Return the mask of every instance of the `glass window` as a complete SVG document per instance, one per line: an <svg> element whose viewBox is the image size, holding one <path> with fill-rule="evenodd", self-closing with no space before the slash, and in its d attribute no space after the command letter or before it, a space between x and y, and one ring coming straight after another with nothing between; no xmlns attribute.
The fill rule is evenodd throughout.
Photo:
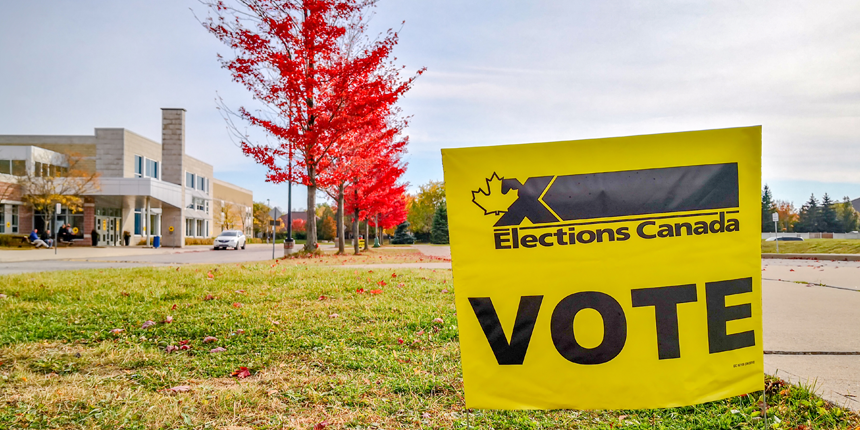
<svg viewBox="0 0 860 430"><path fill-rule="evenodd" d="M194 173L186 172L186 187L194 189L195 187L195 177Z"/></svg>
<svg viewBox="0 0 860 430"><path fill-rule="evenodd" d="M197 226L197 236L201 237L205 237L206 235L204 228L204 220L196 220Z"/></svg>
<svg viewBox="0 0 860 430"><path fill-rule="evenodd" d="M0 234L6 233L5 228L5 222L6 224L5 215L5 205L0 204Z"/></svg>
<svg viewBox="0 0 860 430"><path fill-rule="evenodd" d="M135 177L139 178L143 176L143 168L144 170L143 162L144 160L142 156L136 155L134 157L134 167Z"/></svg>
<svg viewBox="0 0 860 430"><path fill-rule="evenodd" d="M37 177L41 177L42 175L42 163L40 162L35 162L35 164L34 175Z"/></svg>
<svg viewBox="0 0 860 430"><path fill-rule="evenodd" d="M196 224L194 219L186 218L186 236L192 237L196 237Z"/></svg>
<svg viewBox="0 0 860 430"><path fill-rule="evenodd" d="M25 160L12 160L12 175L17 176L22 176L26 175L26 164Z"/></svg>
<svg viewBox="0 0 860 430"><path fill-rule="evenodd" d="M142 211L141 209L135 209L134 216L134 232L132 232L136 235L140 235L141 233Z"/></svg>
<svg viewBox="0 0 860 430"><path fill-rule="evenodd" d="M12 174L11 160L0 160L0 174Z"/></svg>
<svg viewBox="0 0 860 430"><path fill-rule="evenodd" d="M199 177L197 183L197 189L201 191L205 191L206 189L206 178L202 177Z"/></svg>
<svg viewBox="0 0 860 430"><path fill-rule="evenodd" d="M204 200L199 198L195 198L196 205L196 209L200 211L204 211L205 209L204 204Z"/></svg>
<svg viewBox="0 0 860 430"><path fill-rule="evenodd" d="M18 227L19 221L19 205L11 205L11 233L18 233L19 231ZM5 222L3 224L5 227Z"/></svg>
<svg viewBox="0 0 860 430"><path fill-rule="evenodd" d="M158 179L158 164L155 160L147 159L145 161L145 177L154 178Z"/></svg>

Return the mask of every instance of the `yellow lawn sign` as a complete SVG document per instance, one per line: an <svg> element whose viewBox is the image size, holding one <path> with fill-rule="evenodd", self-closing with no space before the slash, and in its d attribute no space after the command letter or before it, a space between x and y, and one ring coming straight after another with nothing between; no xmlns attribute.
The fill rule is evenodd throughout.
<svg viewBox="0 0 860 430"><path fill-rule="evenodd" d="M588 140L442 150L467 408L510 409L628 409L669 407L697 404L764 389L763 368L760 256L760 221L761 127L740 128Z"/></svg>

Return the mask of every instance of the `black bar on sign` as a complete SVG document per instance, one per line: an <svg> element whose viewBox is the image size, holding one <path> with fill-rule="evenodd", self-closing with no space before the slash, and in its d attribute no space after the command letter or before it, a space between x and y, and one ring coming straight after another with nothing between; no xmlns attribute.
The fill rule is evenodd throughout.
<svg viewBox="0 0 860 430"><path fill-rule="evenodd" d="M557 177L541 199L564 221L594 218L611 217L739 207L738 163L718 164L573 175Z"/></svg>

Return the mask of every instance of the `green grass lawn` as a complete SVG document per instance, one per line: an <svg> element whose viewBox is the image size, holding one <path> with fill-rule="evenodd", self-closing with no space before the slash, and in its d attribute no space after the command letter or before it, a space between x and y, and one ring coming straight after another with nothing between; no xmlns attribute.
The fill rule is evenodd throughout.
<svg viewBox="0 0 860 430"><path fill-rule="evenodd" d="M839 254L860 254L860 240L819 239L809 239L802 241L794 241L788 242L780 241L779 246L780 253L816 253ZM776 241L768 242L762 239L762 253L776 253Z"/></svg>
<svg viewBox="0 0 860 430"><path fill-rule="evenodd" d="M345 257L329 257L264 263L42 273L0 277L0 354L0 428L211 429L311 429L323 422L328 429L424 428L537 429L575 428L592 429L733 429L762 428L760 393L692 407L636 411L465 411L451 273L447 270L339 269L321 263L339 264ZM771 425L779 418L778 428L853 428L860 424L857 416L825 403L805 389L768 378ZM394 253L384 260L406 258ZM141 328L149 320L155 325Z"/></svg>

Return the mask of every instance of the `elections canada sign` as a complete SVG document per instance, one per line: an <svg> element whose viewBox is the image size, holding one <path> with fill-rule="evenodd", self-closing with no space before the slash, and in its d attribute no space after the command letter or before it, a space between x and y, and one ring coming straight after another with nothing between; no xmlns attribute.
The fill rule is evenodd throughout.
<svg viewBox="0 0 860 430"><path fill-rule="evenodd" d="M591 140L442 150L467 407L508 409L539 408L649 408L695 404L763 389L761 327L760 228L759 212L761 127L743 128Z"/></svg>

